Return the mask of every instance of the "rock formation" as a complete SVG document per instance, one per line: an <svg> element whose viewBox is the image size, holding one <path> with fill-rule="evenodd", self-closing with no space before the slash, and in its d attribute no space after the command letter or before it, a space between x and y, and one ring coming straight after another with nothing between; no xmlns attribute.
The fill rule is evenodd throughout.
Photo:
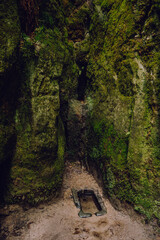
<svg viewBox="0 0 160 240"><path fill-rule="evenodd" d="M1 200L8 202L24 202L35 204L48 199L59 191L62 181L64 163L65 141L66 143L66 152L74 150L74 139L76 135L72 128L76 113L70 113L72 104L82 100L87 112L82 129L85 133L85 140L83 144L85 154L81 148L88 166L97 168L102 178L105 192L112 200L117 199L130 202L136 210L144 214L149 218L153 217L160 218L159 206L160 202L160 157L159 121L160 101L159 93L160 79L159 69L160 61L159 33L160 25L160 5L157 0L148 0L144 1L134 0L94 0L90 1L68 0L29 1L21 0L17 6L17 1L11 0L7 1L3 0L0 4L1 8L0 17L1 24L0 35L1 48L0 53L0 113L0 180Z"/></svg>

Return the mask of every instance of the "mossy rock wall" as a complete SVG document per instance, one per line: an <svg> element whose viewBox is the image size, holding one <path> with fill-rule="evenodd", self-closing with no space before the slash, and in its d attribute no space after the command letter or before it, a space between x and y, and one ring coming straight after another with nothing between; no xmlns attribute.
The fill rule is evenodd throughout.
<svg viewBox="0 0 160 240"><path fill-rule="evenodd" d="M90 78L90 88L89 98L92 103L92 108L89 119L90 127L88 134L90 141L88 148L90 159L90 165L94 162L98 165L103 177L104 186L107 193L113 198L117 197L122 200L126 200L134 204L136 210L146 214L149 218L152 216L160 217L159 209L159 204L160 188L159 184L160 176L160 163L158 154L159 144L159 88L158 84L159 80L159 59L158 34L151 26L160 26L160 21L158 15L159 11L159 7L156 1L152 3L148 1L124 1L93 1L94 11L90 28L90 34L91 44L87 72L88 78Z"/></svg>
<svg viewBox="0 0 160 240"><path fill-rule="evenodd" d="M15 62L17 49L19 43L20 37L20 27L17 3L15 0L11 0L7 1L2 1L0 4L0 23L1 27L0 32L0 42L1 46L0 53L0 73L1 73L5 72L8 68L12 66L13 62Z"/></svg>
<svg viewBox="0 0 160 240"><path fill-rule="evenodd" d="M17 96L17 87L19 83L18 69L16 65L17 58L17 54L20 38L20 28L19 17L18 13L17 2L13 0L7 1L1 1L0 6L0 52L0 200L3 200L3 196L6 189L9 175L10 163L13 156L16 138L14 124L14 120L15 108Z"/></svg>
<svg viewBox="0 0 160 240"><path fill-rule="evenodd" d="M0 46L1 44L0 53L0 101L1 99L0 110L1 114L0 121L0 129L1 127L0 136L0 142L1 140L0 149L0 163L4 161L6 153L5 149L8 141L13 134L13 124L12 126L13 118L13 113L8 113L12 111L10 105L13 104L13 99L11 95L12 100L7 99L5 95L6 92L12 94L14 93L10 90L14 85L15 78L13 77L11 72L16 73L15 68L16 68L14 64L16 60L16 54L18 46L20 39L20 28L18 12L16 1L12 0L10 1L3 1L3 3L0 3L0 23L1 27L0 32ZM18 81L18 76L17 79Z"/></svg>
<svg viewBox="0 0 160 240"><path fill-rule="evenodd" d="M46 9L45 15L51 18L43 19L42 23L39 27L35 29L34 37L30 37L23 33L19 51L20 59L19 63L21 71L20 76L21 80L19 88L19 97L14 117L15 123L15 130L17 138L14 156L11 165L10 178L10 182L8 186L8 191L5 197L5 202L24 202L32 204L36 204L49 199L53 196L56 196L60 188L62 181L64 165L65 137L65 133L62 118L63 113L60 109L61 103L67 104L69 96L75 95L77 68L75 63L72 44L68 43L66 34L66 30L63 24L63 19L58 19L56 15L51 15L54 10L56 2L51 1L50 5L45 5ZM53 20L55 25L49 25L48 20ZM61 21L61 31L58 27ZM60 6L58 10L62 13ZM73 84L71 87L71 80ZM50 10L47 9L50 6Z"/></svg>

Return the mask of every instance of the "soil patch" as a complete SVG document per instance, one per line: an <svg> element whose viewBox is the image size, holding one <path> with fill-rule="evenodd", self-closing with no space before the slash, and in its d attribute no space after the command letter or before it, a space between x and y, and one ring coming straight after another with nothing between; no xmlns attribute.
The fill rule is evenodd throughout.
<svg viewBox="0 0 160 240"><path fill-rule="evenodd" d="M74 163L66 162L66 167L61 196L59 199L55 199L51 202L47 204L43 204L36 208L24 209L17 205L7 206L1 210L1 223L2 221L0 240L67 240L138 240L159 240L159 237L153 226L144 223L144 219L133 211L124 210L118 211L114 209L108 199L104 198L102 190L93 177L86 170L82 168L78 162ZM71 188L80 189L93 189L97 190L103 199L107 211L106 215L98 217L94 215L89 218L80 218L78 215L79 209L77 209L71 197Z"/></svg>

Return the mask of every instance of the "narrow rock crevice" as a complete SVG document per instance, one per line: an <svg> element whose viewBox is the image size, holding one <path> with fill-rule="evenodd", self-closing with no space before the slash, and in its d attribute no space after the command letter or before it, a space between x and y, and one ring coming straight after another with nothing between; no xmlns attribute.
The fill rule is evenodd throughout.
<svg viewBox="0 0 160 240"><path fill-rule="evenodd" d="M86 64L84 65L81 64L80 66L80 70L81 74L79 75L78 82L78 86L77 90L78 96L78 100L83 101L84 101L85 97L85 93L87 85L88 79L86 75L87 64L86 66Z"/></svg>
<svg viewBox="0 0 160 240"><path fill-rule="evenodd" d="M88 112L87 105L84 101L80 101L73 99L72 99L69 104L69 108L67 124L68 140L67 138L68 152L67 150L69 159L73 160L74 161L78 160L81 164L81 165L85 166L87 162L87 143L86 124L87 114Z"/></svg>

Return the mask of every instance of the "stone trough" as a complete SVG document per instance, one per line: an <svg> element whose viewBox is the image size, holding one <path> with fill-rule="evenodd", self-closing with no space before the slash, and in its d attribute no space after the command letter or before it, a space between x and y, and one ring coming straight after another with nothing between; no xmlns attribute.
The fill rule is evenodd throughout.
<svg viewBox="0 0 160 240"><path fill-rule="evenodd" d="M87 189L81 190L72 189L72 196L75 206L80 209L79 214L78 212L79 217L84 218L91 217L93 213L94 214L97 216L101 216L107 213L104 203L100 195L99 195L98 191L90 190Z"/></svg>

